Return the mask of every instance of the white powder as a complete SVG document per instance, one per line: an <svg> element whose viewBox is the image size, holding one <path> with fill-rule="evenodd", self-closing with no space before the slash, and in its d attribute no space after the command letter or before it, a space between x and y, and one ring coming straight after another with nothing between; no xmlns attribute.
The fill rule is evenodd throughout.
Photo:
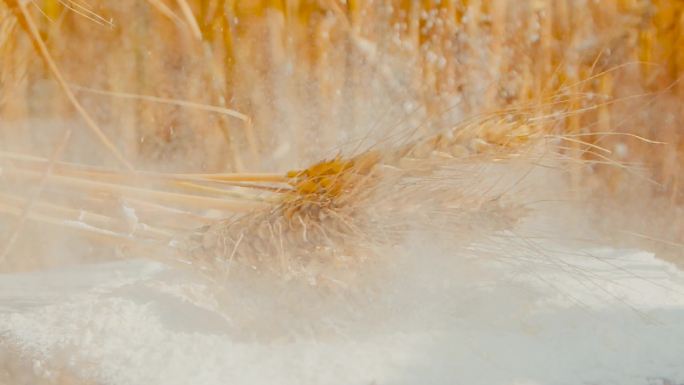
<svg viewBox="0 0 684 385"><path fill-rule="evenodd" d="M395 271L385 273L382 291L369 291L369 302L358 306L358 319L342 323L342 318L356 318L341 310L322 310L310 324L331 326L325 330L252 338L242 324L241 335L233 333L236 319L250 314L265 315L274 326L292 316L280 308L280 313L267 313L265 293L234 293L243 297L237 306L222 309L204 282L152 262L132 261L0 277L0 332L6 342L33 359L36 375L64 368L80 376L106 385L245 384L582 384L652 384L663 379L684 382L684 300L684 273L644 252L606 249L570 250L548 244L546 259L509 258L512 263L488 262L484 266L470 258L445 255L421 245L422 258L397 257ZM289 297L273 294L274 301L287 301Z"/></svg>

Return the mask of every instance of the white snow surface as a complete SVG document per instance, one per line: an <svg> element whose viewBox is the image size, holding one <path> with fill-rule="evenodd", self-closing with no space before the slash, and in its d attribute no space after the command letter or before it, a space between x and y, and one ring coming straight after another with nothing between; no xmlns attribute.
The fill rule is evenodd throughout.
<svg viewBox="0 0 684 385"><path fill-rule="evenodd" d="M0 276L0 341L33 362L34 375L47 377L64 368L95 383L108 385L263 384L625 384L684 384L684 272L645 251L604 248L577 249L573 247L547 244L538 258L513 252L494 258L481 255L454 255L421 247L398 257L393 271L381 273L383 283L365 291L363 303L339 298L328 308L322 305L304 318L288 311L299 299L266 288L253 294L234 285L228 293L240 298L225 307L212 294L212 283L152 261L132 260ZM263 334L257 326L251 332L249 320L255 318L271 324L277 332ZM307 326L287 331L298 319Z"/></svg>

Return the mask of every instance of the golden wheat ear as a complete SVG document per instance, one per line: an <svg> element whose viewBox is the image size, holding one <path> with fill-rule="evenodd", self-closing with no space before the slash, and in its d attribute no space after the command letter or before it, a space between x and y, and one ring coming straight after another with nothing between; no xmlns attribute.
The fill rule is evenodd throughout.
<svg viewBox="0 0 684 385"><path fill-rule="evenodd" d="M523 159L529 151L543 143L549 131L547 119L533 119L519 111L509 109L399 146L372 150L347 158L341 156L315 163L308 168L283 173L217 173L187 174L138 171L134 173L47 159L5 151L0 153L5 175L19 185L40 182L46 185L46 192L30 202L21 199L12 188L0 196L5 204L0 209L7 214L68 228L133 245L137 242L144 247L154 244L176 248L181 255L176 258L203 270L225 271L235 262L288 277L302 275L311 279L310 269L336 268L350 269L375 253L373 249L401 239L401 231L386 231L380 218L393 211L393 218L399 218L398 212L404 212L402 221L424 208L445 211L497 210L494 206L468 197L469 192L443 189L436 195L435 181L449 176L432 176L443 169L466 163L500 162L513 159ZM392 184L400 185L407 179L412 179L412 187L399 191ZM584 143L579 138L566 137L573 143ZM587 149L604 150L589 143ZM518 120L505 117L515 115Z"/></svg>

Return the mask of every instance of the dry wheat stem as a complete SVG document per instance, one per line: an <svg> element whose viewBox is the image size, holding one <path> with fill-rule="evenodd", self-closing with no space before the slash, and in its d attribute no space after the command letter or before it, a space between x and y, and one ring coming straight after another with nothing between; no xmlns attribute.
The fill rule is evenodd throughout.
<svg viewBox="0 0 684 385"><path fill-rule="evenodd" d="M278 173L164 173L149 171L138 171L134 174L124 174L110 169L84 164L59 161L56 164L56 171L73 173L75 175L84 175L93 176L98 175L116 177L120 180L142 178L156 178L166 180L172 180L198 182L206 181L227 183L234 182L271 183L287 183L289 179L285 175ZM0 151L0 158L36 164L45 164L49 161L47 159L35 156L5 151ZM80 173L91 173L89 174L77 174Z"/></svg>
<svg viewBox="0 0 684 385"><path fill-rule="evenodd" d="M177 0L177 4L178 4L194 36L198 40L202 40L202 34L199 25L198 25L194 15L190 6L186 0Z"/></svg>
<svg viewBox="0 0 684 385"><path fill-rule="evenodd" d="M109 234L114 236L141 240L170 240L176 233L172 231L154 227L144 224L137 224L133 229L127 229L128 225L123 218L114 218L80 209L76 209L36 200L34 205L35 209L27 213L28 219L71 228L77 228L84 231L92 230L96 232ZM28 203L26 199L19 197L0 193L1 200L0 205L0 211L18 217L22 215L22 211L16 206ZM122 230L128 230L127 233L118 232Z"/></svg>
<svg viewBox="0 0 684 385"><path fill-rule="evenodd" d="M53 171L56 162L62 154L70 138L72 133L71 129L67 129L58 143L52 154L48 164L40 178L38 185L29 200L24 205L18 222L13 230L5 241L3 250L0 254L0 264L2 264L7 258L17 240L26 220L30 214L31 210L45 188L48 178Z"/></svg>
<svg viewBox="0 0 684 385"><path fill-rule="evenodd" d="M104 19L104 18L91 10L78 3L74 1L68 0L58 0L64 7L93 22L99 25L113 27L113 23L109 20ZM38 5L34 3L38 9Z"/></svg>
<svg viewBox="0 0 684 385"><path fill-rule="evenodd" d="M220 209L236 212L248 212L260 207L263 207L263 203L248 201L228 200L181 193L149 189L119 184L102 182L79 178L53 175L49 178L52 183L58 185L73 188L77 191L86 192L95 192L118 193L124 196L143 197L169 203L179 204L184 206ZM27 178L33 180L39 177L40 173L29 170L22 170L9 169L2 171L5 173Z"/></svg>
<svg viewBox="0 0 684 385"><path fill-rule="evenodd" d="M236 118L244 122L248 122L250 117L235 110L213 105L199 103L183 100L153 96L111 91L100 90L76 85L71 85L72 89L89 93L129 99L139 100L157 103L191 108L203 111L212 112Z"/></svg>
<svg viewBox="0 0 684 385"><path fill-rule="evenodd" d="M32 39L37 46L42 57L67 97L89 127L100 141L121 164L131 171L135 170L123 155L104 133L87 111L83 107L74 95L51 56L35 24L26 7L25 1L21 0L5 0L6 4L12 9L17 9L21 12L16 16L21 18L20 20L24 22Z"/></svg>

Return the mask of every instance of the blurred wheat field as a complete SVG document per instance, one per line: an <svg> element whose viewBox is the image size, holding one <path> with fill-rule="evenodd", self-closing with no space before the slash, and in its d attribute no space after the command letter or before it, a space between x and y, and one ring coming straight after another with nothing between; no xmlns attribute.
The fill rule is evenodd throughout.
<svg viewBox="0 0 684 385"><path fill-rule="evenodd" d="M21 218L20 179L32 183L59 169L65 186L81 191L81 204L55 193L52 202L41 202L44 222L88 208L95 222L118 229L116 215L101 206L113 190L146 195L145 206L160 220L151 206L158 199L204 208L214 205L239 213L273 200L260 193L232 203L219 201L227 193L214 191L218 172L233 183L270 183L259 190L285 191L271 184L289 183L295 193L329 202L337 197L330 188L343 170L354 169L349 183L368 174L343 161L372 150L386 154L384 162L393 165L403 154L422 159L426 155L507 157L534 143L553 140L557 152L575 161L568 174L573 186L600 194L630 195L634 189L639 200L659 199L660 211L669 212L658 238L678 246L684 226L673 208L681 205L684 143L682 136L684 86L684 2L677 0L563 0L343 1L159 0L114 2L57 0L32 1L8 0L0 3L0 147L4 158L24 165L19 179L6 179L5 212ZM128 168L150 172L145 181L160 178L158 189L184 179L183 196L119 186L126 178L104 171ZM63 175L103 178L114 184L92 186ZM165 237L174 231L166 227L149 229L151 238ZM85 191L105 193L86 205ZM640 167L641 182L637 187L629 174ZM40 162L54 165L54 171L41 171ZM28 217L32 203L24 202L24 217ZM285 177L286 170L307 170ZM210 220L194 217L197 226ZM298 202L294 213L309 204ZM318 163L335 157L339 163Z"/></svg>
<svg viewBox="0 0 684 385"><path fill-rule="evenodd" d="M629 149L630 156L641 156L655 164L663 182L676 189L679 168L675 153L680 143L678 132L682 66L682 2L676 1L551 1L337 2L333 0L304 2L210 1L86 3L63 1L27 2L27 8L60 71L83 103L133 163L181 156L196 160L204 170L262 170L276 168L265 159L280 146L288 145L291 153L310 154L308 160L317 160L323 151L340 145L339 135L353 137L354 129L369 122L368 109L355 95L371 90L378 108L403 101L411 114L422 114L438 121L449 108L463 117L503 110L509 106L530 105L542 110L551 97L566 96L564 108L595 107L552 128L560 132L628 132L671 143L669 155L656 156L645 149ZM2 11L3 144L34 148L36 130L5 128L9 122L25 123L30 119L77 118L72 107L56 85L16 13L16 2L8 1ZM141 100L143 96L179 100L234 109L251 118L252 126L237 118L181 106ZM651 115L622 118L632 106L610 102L647 93L655 94L637 103L659 105L645 110Z"/></svg>

